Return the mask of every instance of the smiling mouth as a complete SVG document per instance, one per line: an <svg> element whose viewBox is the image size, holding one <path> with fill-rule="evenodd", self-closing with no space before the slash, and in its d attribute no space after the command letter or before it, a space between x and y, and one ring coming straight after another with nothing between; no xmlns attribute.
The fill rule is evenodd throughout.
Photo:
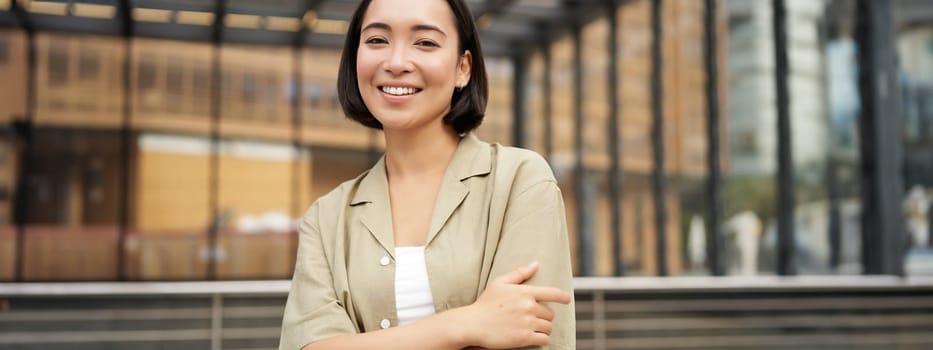
<svg viewBox="0 0 933 350"><path fill-rule="evenodd" d="M390 95L396 96L400 96L413 95L423 90L421 89L409 87L398 87L384 86L380 86L379 89L383 92Z"/></svg>

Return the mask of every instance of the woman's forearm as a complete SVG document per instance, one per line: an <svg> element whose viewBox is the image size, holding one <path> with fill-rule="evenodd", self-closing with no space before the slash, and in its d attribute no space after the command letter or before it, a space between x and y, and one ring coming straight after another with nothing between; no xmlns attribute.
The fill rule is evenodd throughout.
<svg viewBox="0 0 933 350"><path fill-rule="evenodd" d="M520 285L537 272L539 264L535 262L525 267L521 267L494 279L473 304L449 310L404 326L392 327L387 329L359 334L341 335L321 340L305 346L303 350L362 349L443 349L458 350L473 346L498 349L515 348L533 345L541 346L549 344L554 312L545 303L570 304L571 294L553 287Z"/></svg>
<svg viewBox="0 0 933 350"><path fill-rule="evenodd" d="M469 346L468 336L463 325L467 320L462 317L462 307L428 317L409 324L366 333L341 335L321 340L304 346L302 350L366 349L410 349L414 350L425 349L443 349L458 350Z"/></svg>

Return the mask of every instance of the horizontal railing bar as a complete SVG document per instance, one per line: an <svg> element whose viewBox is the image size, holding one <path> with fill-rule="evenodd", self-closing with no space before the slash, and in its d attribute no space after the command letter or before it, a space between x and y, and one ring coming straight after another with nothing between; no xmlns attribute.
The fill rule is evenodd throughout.
<svg viewBox="0 0 933 350"><path fill-rule="evenodd" d="M810 297L800 298L744 298L722 299L668 300L653 300L635 299L623 301L605 301L606 312L663 312L686 311L755 311L788 310L861 310L933 308L933 298L928 296L908 297L831 297L817 298ZM578 311L592 309L592 301L577 301L575 306Z"/></svg>
<svg viewBox="0 0 933 350"><path fill-rule="evenodd" d="M824 290L882 290L895 289L899 290L914 289L933 290L933 276L912 276L908 277L890 276L868 276L809 275L805 276L727 276L723 277L709 276L649 277L578 277L574 279L575 292L599 291L616 292L637 292L648 291L681 292L715 291L738 292L759 290L783 292L797 290L803 291Z"/></svg>
<svg viewBox="0 0 933 350"><path fill-rule="evenodd" d="M291 284L289 280L269 280L267 281L203 281L181 282L79 282L57 283L0 283L0 297L33 296L111 296L156 295L160 296L173 295L195 295L207 297L216 294L229 295L286 295Z"/></svg>
<svg viewBox="0 0 933 350"><path fill-rule="evenodd" d="M154 342L177 341L210 340L210 331L206 329L202 330L194 329L186 329L184 330L168 330L156 331L148 330L118 331L110 330L102 331L44 332L20 332L0 333L0 344L34 344L57 343L96 343L119 342L139 342L150 341Z"/></svg>
<svg viewBox="0 0 933 350"><path fill-rule="evenodd" d="M98 331L12 332L0 334L0 344L38 344L61 343L101 343L124 342L155 342L176 341L209 340L211 335L209 329L187 329L185 330L138 330L124 331L116 330ZM241 339L279 339L281 328L262 327L264 328L223 328L222 333L222 339L236 340Z"/></svg>
<svg viewBox="0 0 933 350"><path fill-rule="evenodd" d="M715 277L711 276L684 276L676 277L574 277L574 288L577 293L585 294L593 291L628 292L658 291L675 293L681 292L722 291L726 292L763 291L788 292L796 290L823 291L835 291L908 290L912 289L933 290L933 276L913 276L909 277L885 276L795 276L791 277L763 276L746 277L742 276ZM290 280L260 280L256 281L203 281L181 282L84 282L0 283L0 297L29 296L143 295L200 295L207 296L215 294L232 295L286 295L290 285Z"/></svg>
<svg viewBox="0 0 933 350"><path fill-rule="evenodd" d="M933 326L933 314L911 315L853 315L806 315L751 317L732 317L726 316L704 317L688 317L614 319L604 321L607 331L659 331L686 330L767 329L784 327L807 328L841 328L882 327ZM576 326L578 330L594 330L595 322L591 320L581 320L577 319Z"/></svg>
<svg viewBox="0 0 933 350"><path fill-rule="evenodd" d="M812 335L808 334L778 335L753 335L719 336L661 337L640 338L636 337L616 338L610 338L606 340L606 345L611 348L671 349L682 348L688 348L693 349L707 347L723 348L738 347L787 347L800 346L804 347L825 346L848 346L917 345L926 344L933 345L933 332L899 332L895 334L884 333L879 334ZM592 347L589 341L584 341L579 347Z"/></svg>
<svg viewBox="0 0 933 350"><path fill-rule="evenodd" d="M260 328L226 328L222 329L221 337L223 340L252 339L279 339L281 332L281 328L277 327L264 327Z"/></svg>
<svg viewBox="0 0 933 350"><path fill-rule="evenodd" d="M209 319L211 315L211 307L201 308L183 308L173 309L169 308L151 309L144 308L132 309L111 309L36 311L19 310L0 312L0 322L11 321L63 321L86 320L90 321L103 320L171 320L194 319ZM223 318L244 318L281 317L284 313L284 307L254 307L243 306L239 307L223 307Z"/></svg>

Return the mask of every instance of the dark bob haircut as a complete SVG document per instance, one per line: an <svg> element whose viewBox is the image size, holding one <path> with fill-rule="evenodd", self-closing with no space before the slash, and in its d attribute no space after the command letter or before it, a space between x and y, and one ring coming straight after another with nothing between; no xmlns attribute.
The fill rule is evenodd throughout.
<svg viewBox="0 0 933 350"><path fill-rule="evenodd" d="M471 51L472 61L470 80L464 88L455 90L452 96L450 112L443 118L444 123L450 126L459 134L464 134L478 127L483 121L488 95L488 85L485 67L477 30L472 18L472 14L462 0L447 0L455 19L459 40L459 54ZM361 96L357 80L357 56L360 40L362 21L371 0L364 0L355 11L349 25L338 71L338 98L346 116L366 126L377 129L382 129L382 125L367 108Z"/></svg>

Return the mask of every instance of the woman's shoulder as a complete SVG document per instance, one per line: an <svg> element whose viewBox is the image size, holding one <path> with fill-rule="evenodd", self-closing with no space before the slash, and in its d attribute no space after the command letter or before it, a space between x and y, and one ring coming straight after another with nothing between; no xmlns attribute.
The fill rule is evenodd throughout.
<svg viewBox="0 0 933 350"><path fill-rule="evenodd" d="M536 152L528 149L494 144L497 149L497 168L501 171L505 171L512 176L517 184L523 183L527 185L531 185L545 181L556 182L552 168L545 158Z"/></svg>

